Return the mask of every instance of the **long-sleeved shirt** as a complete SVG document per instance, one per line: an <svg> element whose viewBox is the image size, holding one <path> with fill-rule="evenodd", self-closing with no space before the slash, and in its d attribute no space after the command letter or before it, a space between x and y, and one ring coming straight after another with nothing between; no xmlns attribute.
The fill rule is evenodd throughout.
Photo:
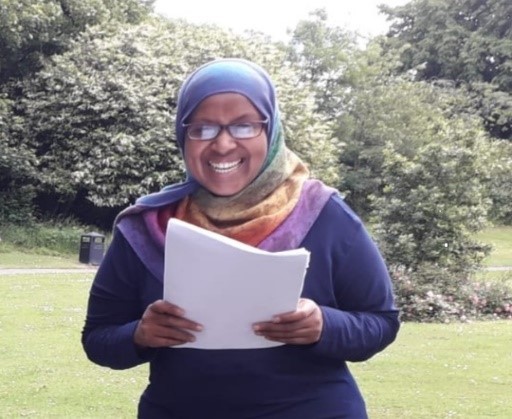
<svg viewBox="0 0 512 419"><path fill-rule="evenodd" d="M134 248L136 244L128 242L121 231L117 231L93 283L82 340L87 355L95 363L117 369L129 368L150 361L149 384L139 402L139 418L198 418L240 419L249 418L283 419L366 418L365 402L345 362L366 360L394 341L399 328L398 311L394 305L391 282L384 262L377 247L358 218L338 195L332 195L325 204L300 245L311 252L309 267L305 279L302 297L312 299L320 306L323 316L323 328L319 342L308 345L286 345L264 349L208 350L185 348L168 348L150 349L140 352L135 347L133 336L139 320L147 306L163 296L163 282L140 259Z"/></svg>

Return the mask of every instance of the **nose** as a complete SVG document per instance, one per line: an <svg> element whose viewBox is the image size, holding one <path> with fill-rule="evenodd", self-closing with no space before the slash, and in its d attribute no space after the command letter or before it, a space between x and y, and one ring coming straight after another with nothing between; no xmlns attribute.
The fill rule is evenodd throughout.
<svg viewBox="0 0 512 419"><path fill-rule="evenodd" d="M236 139L231 136L226 128L223 128L217 136L212 142L212 148L220 154L226 154L237 147L237 143Z"/></svg>

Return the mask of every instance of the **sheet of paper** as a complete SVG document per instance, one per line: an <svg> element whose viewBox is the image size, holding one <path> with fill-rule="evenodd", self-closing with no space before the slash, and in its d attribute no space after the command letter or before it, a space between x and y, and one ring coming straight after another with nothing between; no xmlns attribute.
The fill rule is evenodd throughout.
<svg viewBox="0 0 512 419"><path fill-rule="evenodd" d="M202 324L205 328L200 332L195 333L196 341L175 348L228 349L259 348L278 346L282 343L272 342L254 334L252 327L254 322L271 320L272 316L281 313L295 310L302 290L305 275L309 261L309 252L305 249L297 249L275 253L267 252L211 232L176 219L171 219L168 223L165 246L164 299L182 307L186 312L187 317Z"/></svg>

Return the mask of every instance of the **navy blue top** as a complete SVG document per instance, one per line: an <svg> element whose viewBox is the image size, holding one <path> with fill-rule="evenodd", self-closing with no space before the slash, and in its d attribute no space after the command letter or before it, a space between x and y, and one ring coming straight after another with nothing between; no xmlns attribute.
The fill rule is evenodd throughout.
<svg viewBox="0 0 512 419"><path fill-rule="evenodd" d="M243 419L247 418L286 419L366 418L365 405L357 386L346 365L346 361L363 361L382 350L394 340L399 329L398 312L394 305L391 282L382 257L359 219L338 196L332 195L301 245L312 253L302 296L314 300L323 311L324 325L320 341L310 345L284 345L279 347L260 349L216 350L161 348L137 352L133 340L134 330L146 307L163 295L162 279L154 277L142 263L121 233L117 231L92 286L82 341L88 357L95 363L117 369L129 368L150 361L149 385L142 396L139 406L139 418Z"/></svg>

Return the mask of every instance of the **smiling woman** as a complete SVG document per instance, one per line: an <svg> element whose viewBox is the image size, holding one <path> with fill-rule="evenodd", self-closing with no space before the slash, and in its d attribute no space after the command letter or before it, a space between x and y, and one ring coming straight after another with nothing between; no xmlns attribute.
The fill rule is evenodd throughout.
<svg viewBox="0 0 512 419"><path fill-rule="evenodd" d="M96 363L119 369L130 368L146 362L150 363L150 382L139 402L139 418L216 418L231 419L258 418L273 419L366 417L365 404L346 362L366 360L389 345L395 338L399 325L388 272L379 252L359 219L342 200L337 191L310 177L309 171L299 157L286 147L274 85L266 71L254 63L239 59L220 59L202 65L186 79L179 93L176 120L176 139L186 161L187 179L182 183L168 186L157 193L142 197L118 216L112 242L93 283L82 341L87 355ZM275 314L272 318L247 326L247 331L278 345L267 348L205 350L181 347L203 332L203 325L187 317L186 309L163 299L164 242L177 239L165 230L170 218L176 218L264 250L274 252L304 247L312 254L296 311ZM276 287L265 290L270 302L276 292ZM231 260L221 260L228 276ZM226 334L231 332L230 324L225 324Z"/></svg>

